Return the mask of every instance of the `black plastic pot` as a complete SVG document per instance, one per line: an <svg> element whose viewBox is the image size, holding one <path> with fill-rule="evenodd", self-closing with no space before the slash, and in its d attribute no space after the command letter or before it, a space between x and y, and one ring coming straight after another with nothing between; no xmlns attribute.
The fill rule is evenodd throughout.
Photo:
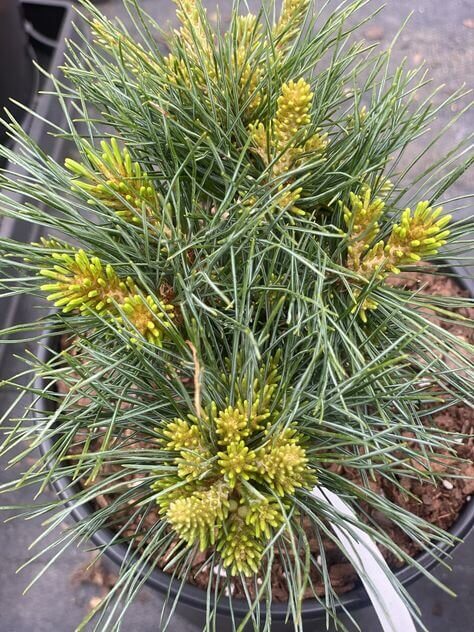
<svg viewBox="0 0 474 632"><path fill-rule="evenodd" d="M56 76L58 67L65 63L65 39L76 40L78 35L72 26L73 11L71 4L66 0L29 0L21 1L13 0L17 12L21 11L20 41L26 40L25 49L28 56L28 64L33 69L32 59L46 70ZM62 154L63 141L48 134L50 126L41 119L49 120L54 125L60 125L66 120L57 99L47 93L53 91L53 86L50 80L35 70L35 77L31 79L27 93L22 96L7 90L2 94L2 74L14 75L17 69L14 62L11 66L10 61L16 52L15 47L3 54L3 47L8 40L2 41L2 34L4 26L1 21L3 17L0 12L0 50L2 54L0 58L0 102L2 106L0 117L4 118L3 106L10 110L22 124L23 127L45 152L56 158ZM27 114L23 108L15 110L9 101L9 97L15 97L25 105L37 113L37 117ZM2 136L5 128L0 124L0 142L6 143ZM3 220L0 229L2 235L6 234ZM0 0L0 10L4 1ZM38 93L39 88L45 93ZM12 0L6 0L8 5Z"/></svg>
<svg viewBox="0 0 474 632"><path fill-rule="evenodd" d="M74 39L76 35L71 26L72 16L72 5L66 0L0 0L0 113L1 117L5 106L27 130L32 123L32 117L28 115L24 109L12 103L12 98L39 112L45 107L45 102L53 103L49 95L39 95L37 90L47 87L47 80L34 66L33 61L41 67L54 73L59 65L64 61L65 44L64 38ZM4 134L4 128L0 125L0 142L4 143L9 141ZM40 130L35 140L41 141L43 135ZM45 128L43 122L39 127Z"/></svg>
<svg viewBox="0 0 474 632"><path fill-rule="evenodd" d="M22 3L26 31L28 34L30 49L43 68L55 74L58 67L65 63L65 38L76 40L78 36L72 25L73 10L68 0L29 0ZM44 93L32 95L28 105L38 116L27 115L22 122L23 129L27 130L32 139L38 143L42 150L54 159L60 161L64 153L64 140L51 134L52 127L44 121L49 121L54 125L61 126L65 125L65 116L57 99L48 93L53 91L52 81L45 78L42 85L38 82ZM0 328L5 328L20 320L28 320L32 307L32 301L28 296L16 296L0 299ZM2 237L24 242L38 241L40 228L33 224L2 216L0 220L0 233ZM4 376L5 364L2 360L6 349L6 345L0 345L0 379ZM0 58L0 65L10 67L5 61L8 57ZM0 130L5 129L0 124ZM15 200L15 194L10 195Z"/></svg>
<svg viewBox="0 0 474 632"><path fill-rule="evenodd" d="M18 120L22 118L23 110L9 100L14 99L23 103L29 104L35 88L36 73L32 61L31 49L26 32L19 0L0 0L0 113L7 107ZM4 133L0 128L0 142L4 142Z"/></svg>
<svg viewBox="0 0 474 632"><path fill-rule="evenodd" d="M175 595L181 590L177 611L180 615L190 619L198 625L204 623L206 594L202 589L188 584L182 588L177 580L171 580L170 576L157 568L146 570L148 585L163 594ZM303 619L311 632L327 629L323 620L325 613L323 608L314 598L303 601L302 610ZM466 502L456 522L450 530L451 534L461 540L467 536L474 524L474 501ZM351 611L370 604L364 588L360 587L342 596L341 601L345 608ZM294 626L289 626L284 623L287 611L285 604L273 604L272 609L272 628L275 632L292 630ZM226 599L216 607L219 617L216 629L220 632L232 630L229 607ZM400 582L406 586L422 576L422 572L412 567L405 567L395 572ZM62 479L54 482L53 486L56 493L61 499L68 501L74 493L68 479ZM116 544L107 550L107 556L120 566L127 554L127 547L123 544ZM112 540L113 535L111 531L105 529L94 534L92 541L99 549ZM432 569L438 562L426 552L416 557L418 563L427 570ZM248 609L246 601L233 599L234 615L240 619L246 616ZM78 521L86 517L92 511L91 506L74 507L71 513L72 517ZM47 361L50 354L47 348L55 348L55 341L52 337L39 351L40 360ZM468 292L474 297L474 279L459 280ZM46 399L41 399L37 406L40 413L45 412L52 403ZM43 454L52 447L52 441L48 441L40 448ZM445 556L451 553L454 547L440 546ZM41 380L37 387L42 390L47 386ZM266 609L262 605L262 613ZM317 621L321 622L319 627Z"/></svg>

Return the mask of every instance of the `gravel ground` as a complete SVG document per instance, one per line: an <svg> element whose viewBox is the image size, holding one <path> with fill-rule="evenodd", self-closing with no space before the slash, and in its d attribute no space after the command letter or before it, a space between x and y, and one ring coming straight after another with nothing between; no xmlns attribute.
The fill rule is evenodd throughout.
<svg viewBox="0 0 474 632"><path fill-rule="evenodd" d="M93 604L104 594L116 571L112 566L91 573L85 570L91 557L85 546L68 549L24 597L21 593L38 571L43 569L52 556L51 552L40 557L19 573L14 573L28 558L27 546L43 531L40 520L30 521L14 520L0 524L0 549L2 556L0 567L0 632L72 632ZM425 60L434 84L444 86L434 99L439 102L462 84L472 85L472 70L474 59L474 6L470 0L387 0L386 7L363 32L367 40L388 45L409 13L414 12L395 48L394 61L398 62L404 57L411 66ZM451 587L459 596L455 600L423 578L410 587L410 593L420 606L426 626L432 632L462 632L472 626L472 600L474 596L474 536L455 549L451 563L455 571L439 568L433 574ZM123 629L132 632L157 632L162 598L145 587L125 619ZM146 9L163 23L173 18L174 8L169 0L141 0ZM474 115L472 111L455 124L447 139L450 145L473 131ZM192 612L175 618L169 632L197 632L201 629ZM378 632L380 627L370 609L363 609L355 615L363 632ZM2 506L32 501L32 494L22 491L1 498ZM118 15L127 20L119 0L109 0L101 5L108 16ZM436 126L440 127L468 102L469 96L451 107L452 112L441 112ZM0 409L12 405L16 394L10 390L0 392ZM16 361L4 360L1 370L3 376L14 373ZM467 194L469 181L466 175L456 186L455 194ZM6 471L0 471L0 484L16 475L15 471ZM229 13L228 2L221 2L220 11L225 20ZM436 149L439 155L448 148L444 140ZM206 2L211 16L215 14L215 2ZM364 9L365 14L380 4L377 0ZM20 406L15 406L11 415L20 415ZM327 11L339 4L331 1ZM312 624L307 629L316 632L318 628ZM27 311L31 307L24 302L22 309Z"/></svg>

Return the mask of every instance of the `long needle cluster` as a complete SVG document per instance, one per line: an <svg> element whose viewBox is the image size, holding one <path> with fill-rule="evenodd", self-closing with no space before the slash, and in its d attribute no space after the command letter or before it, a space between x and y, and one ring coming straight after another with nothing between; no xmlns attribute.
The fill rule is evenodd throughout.
<svg viewBox="0 0 474 632"><path fill-rule="evenodd" d="M301 77L298 81L290 81L282 85L280 97L278 97L276 114L268 124L258 121L249 127L255 150L266 165L270 166L271 173L278 178L290 172L305 160L314 159L315 155L320 155L325 151L327 144L326 136L310 130L311 119L310 114L313 95L309 84ZM280 192L279 207L288 208L294 213L305 214L295 205L302 191L301 187L291 188L291 175L287 178L283 178L279 188Z"/></svg>
<svg viewBox="0 0 474 632"><path fill-rule="evenodd" d="M157 501L171 526L188 546L197 545L202 551L215 544L231 574L251 575L259 568L264 551L272 535L285 521L285 507L291 496L313 480L309 467L305 449L301 444L301 438L293 427L274 432L274 424L278 419L278 411L271 405L280 379L274 363L270 372L260 371L253 384L250 401L241 398L221 410L213 401L204 410L200 418L190 415L185 419L173 419L157 430L162 435L161 448L177 454L170 460L175 474L157 480L152 487L158 492ZM237 393L246 390L247 384L245 379L235 385Z"/></svg>
<svg viewBox="0 0 474 632"><path fill-rule="evenodd" d="M433 209L428 201L419 202L413 212L409 207L402 212L399 223L392 224L388 238L376 240L380 228L379 221L385 209L385 202L380 198L372 198L372 190L366 186L360 195L350 192L350 206L342 205L345 222L349 239L347 262L348 267L369 280L375 277L381 281L391 273L398 274L402 265L411 264L434 255L445 244L450 231L446 228L451 219L450 215L442 215L442 207ZM376 309L377 302L367 297L361 310L361 317L366 320L366 309Z"/></svg>
<svg viewBox="0 0 474 632"><path fill-rule="evenodd" d="M118 276L112 265L103 263L98 257L89 255L83 249L68 253L51 252L51 267L40 270L40 274L50 280L41 286L42 290L51 293L46 297L65 313L76 311L87 314L94 313L102 317L109 318L115 323L137 332L139 336L133 333L131 340L135 343L141 337L156 345L161 345L166 331L170 326L174 313L173 305L161 301L157 302L149 295L142 294L131 277L123 279Z"/></svg>
<svg viewBox="0 0 474 632"><path fill-rule="evenodd" d="M94 18L91 22L91 30L97 44L108 52L115 52L119 50L122 59L127 69L135 74L139 74L145 67L155 72L161 72L162 69L150 51L146 51L143 47L132 38L119 30L103 15L99 18Z"/></svg>
<svg viewBox="0 0 474 632"><path fill-rule="evenodd" d="M115 211L116 215L127 222L139 225L143 225L143 220L156 228L162 220L161 206L158 195L149 177L137 161L133 161L127 148L120 149L115 137L109 142L101 141L102 154L98 155L89 147L85 150L93 169L73 159L67 158L65 162L66 167L79 178L73 179L73 188L84 191L90 196L89 203L93 205L99 201Z"/></svg>
<svg viewBox="0 0 474 632"><path fill-rule="evenodd" d="M300 32L309 8L310 0L283 0L282 7L279 19L273 30L273 35L278 49L283 49L291 44Z"/></svg>

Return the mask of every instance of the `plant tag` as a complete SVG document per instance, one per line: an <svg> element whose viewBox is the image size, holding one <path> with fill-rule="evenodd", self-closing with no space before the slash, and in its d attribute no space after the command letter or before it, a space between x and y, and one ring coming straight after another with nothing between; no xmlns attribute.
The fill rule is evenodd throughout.
<svg viewBox="0 0 474 632"><path fill-rule="evenodd" d="M351 524L349 529L331 523L331 527L344 548L350 561L357 572L365 588L378 617L384 632L417 632L413 620L405 603L388 576L392 573L374 541L362 530ZM357 518L351 508L336 494L321 486L315 486L311 493L314 497L330 504L343 516L351 518Z"/></svg>

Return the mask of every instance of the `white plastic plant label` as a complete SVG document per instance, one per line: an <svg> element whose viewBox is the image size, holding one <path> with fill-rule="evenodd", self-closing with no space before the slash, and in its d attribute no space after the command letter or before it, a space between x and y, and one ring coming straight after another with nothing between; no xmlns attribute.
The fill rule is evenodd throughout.
<svg viewBox="0 0 474 632"><path fill-rule="evenodd" d="M342 545L348 557L358 574L365 588L378 617L384 632L417 632L414 622L404 601L389 578L391 571L388 566L375 543L368 534L352 524L349 530L332 523L331 527ZM313 496L333 506L340 514L352 518L356 517L351 508L336 494L320 486L316 486L312 491Z"/></svg>

